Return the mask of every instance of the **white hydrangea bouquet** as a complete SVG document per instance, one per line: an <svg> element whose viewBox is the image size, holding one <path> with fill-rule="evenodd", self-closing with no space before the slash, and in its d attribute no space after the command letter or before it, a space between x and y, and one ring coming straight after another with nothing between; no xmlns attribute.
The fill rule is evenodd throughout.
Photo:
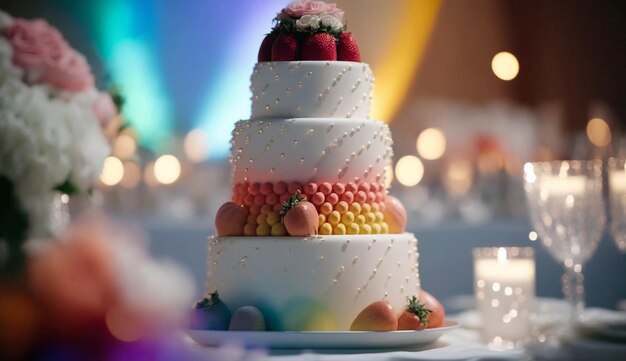
<svg viewBox="0 0 626 361"><path fill-rule="evenodd" d="M103 131L117 118L117 107L108 93L98 91L94 84L94 77L84 57L69 45L57 29L40 19L32 20L18 19L0 11L0 257L3 249L9 253L21 251L22 244L26 239L53 236L61 230L55 219L54 201L63 194L69 195L89 191L99 176L105 158L110 152L109 142Z"/></svg>

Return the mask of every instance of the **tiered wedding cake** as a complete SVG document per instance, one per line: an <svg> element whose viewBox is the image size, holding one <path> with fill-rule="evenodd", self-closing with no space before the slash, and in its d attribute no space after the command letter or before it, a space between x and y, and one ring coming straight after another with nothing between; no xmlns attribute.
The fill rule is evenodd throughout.
<svg viewBox="0 0 626 361"><path fill-rule="evenodd" d="M419 293L417 240L411 233L404 233L406 213L399 201L387 195L384 170L391 164L392 141L388 125L368 118L374 77L368 65L360 62L357 45L342 23L343 13L332 4L297 0L279 13L276 26L263 42L251 79L252 101L252 119L239 121L232 134L232 201L221 207L216 220L217 235L209 239L207 288L210 293L215 292L232 311L247 304L261 309L270 330L347 330L359 312L374 301L385 300L399 313L406 304L407 298Z"/></svg>

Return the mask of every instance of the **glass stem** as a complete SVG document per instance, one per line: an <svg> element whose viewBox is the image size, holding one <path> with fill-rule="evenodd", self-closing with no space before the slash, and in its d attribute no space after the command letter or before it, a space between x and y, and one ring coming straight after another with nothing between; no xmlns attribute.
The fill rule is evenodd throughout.
<svg viewBox="0 0 626 361"><path fill-rule="evenodd" d="M563 291L570 306L569 323L569 333L573 333L579 317L583 311L585 302L584 297L584 277L582 273L582 265L576 265L572 267L567 267L562 279L563 285Z"/></svg>

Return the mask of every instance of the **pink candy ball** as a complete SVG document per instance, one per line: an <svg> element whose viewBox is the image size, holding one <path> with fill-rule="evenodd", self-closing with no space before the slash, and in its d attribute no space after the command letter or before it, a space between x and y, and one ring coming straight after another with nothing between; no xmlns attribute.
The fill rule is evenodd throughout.
<svg viewBox="0 0 626 361"><path fill-rule="evenodd" d="M319 206L324 203L325 199L325 197L323 193L321 192L316 192L311 196L310 200L314 205Z"/></svg>
<svg viewBox="0 0 626 361"><path fill-rule="evenodd" d="M316 193L318 187L316 183L309 183L304 186L304 193L308 195L312 195Z"/></svg>
<svg viewBox="0 0 626 361"><path fill-rule="evenodd" d="M300 183L296 182L290 182L287 189L290 194L294 194L295 192L299 190L302 191L302 186Z"/></svg>
<svg viewBox="0 0 626 361"><path fill-rule="evenodd" d="M349 204L353 203L355 197L353 192L347 191L346 192L342 194L340 200L343 201L347 202Z"/></svg>
<svg viewBox="0 0 626 361"><path fill-rule="evenodd" d="M328 195L331 193L332 189L332 187L330 183L328 182L324 182L320 184L318 188L318 191L322 192L324 195Z"/></svg>
<svg viewBox="0 0 626 361"><path fill-rule="evenodd" d="M329 193L331 194L327 195L325 201L333 205L337 204L339 200L339 196L335 193Z"/></svg>
<svg viewBox="0 0 626 361"><path fill-rule="evenodd" d="M273 189L274 187L274 193L281 195L287 192L287 186L285 182L281 181L275 183Z"/></svg>
<svg viewBox="0 0 626 361"><path fill-rule="evenodd" d="M273 187L272 183L268 182L264 182L266 183L261 184L260 189L260 193L267 196L268 195L273 192Z"/></svg>
<svg viewBox="0 0 626 361"><path fill-rule="evenodd" d="M346 188L344 184L339 182L334 184L333 184L332 188L334 193L335 193L338 195L342 195L346 190Z"/></svg>

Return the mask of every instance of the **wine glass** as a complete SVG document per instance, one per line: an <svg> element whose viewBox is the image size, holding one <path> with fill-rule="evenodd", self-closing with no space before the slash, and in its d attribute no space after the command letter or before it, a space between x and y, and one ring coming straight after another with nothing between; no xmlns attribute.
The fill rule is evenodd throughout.
<svg viewBox="0 0 626 361"><path fill-rule="evenodd" d="M626 159L622 159L610 158L608 164L609 201L611 216L611 222L610 227L611 233L617 246L620 251L626 253Z"/></svg>
<svg viewBox="0 0 626 361"><path fill-rule="evenodd" d="M564 294L570 306L569 319L569 326L566 331L571 333L584 307L583 266L594 253L600 240L606 221L606 214L604 206L602 188L602 164L601 160L581 161L571 161L525 163L524 168L525 191L532 224L541 238L543 244L554 259L563 264L565 270L562 280Z"/></svg>

